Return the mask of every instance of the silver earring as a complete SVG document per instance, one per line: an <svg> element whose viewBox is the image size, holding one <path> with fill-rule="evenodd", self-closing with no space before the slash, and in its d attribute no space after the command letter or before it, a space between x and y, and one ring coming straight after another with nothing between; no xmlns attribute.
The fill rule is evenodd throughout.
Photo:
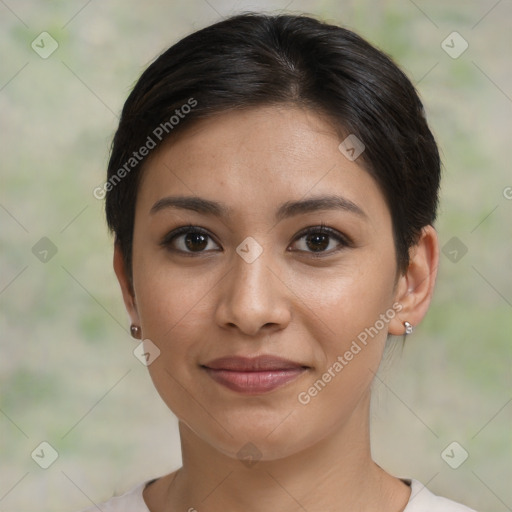
<svg viewBox="0 0 512 512"><path fill-rule="evenodd" d="M130 327L131 336L136 339L141 339L141 330L140 326L139 326L132 324Z"/></svg>
<svg viewBox="0 0 512 512"><path fill-rule="evenodd" d="M411 334L413 331L413 327L409 322L405 321L404 323L405 331L405 335Z"/></svg>

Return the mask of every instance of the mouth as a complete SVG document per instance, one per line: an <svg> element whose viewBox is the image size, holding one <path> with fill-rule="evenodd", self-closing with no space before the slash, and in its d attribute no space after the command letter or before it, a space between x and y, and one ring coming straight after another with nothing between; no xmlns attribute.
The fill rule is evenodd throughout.
<svg viewBox="0 0 512 512"><path fill-rule="evenodd" d="M306 371L309 367L296 362L273 356L265 355L253 358L241 357L221 357L201 366L214 381L235 392L249 394L260 394L272 391L283 386L296 379Z"/></svg>

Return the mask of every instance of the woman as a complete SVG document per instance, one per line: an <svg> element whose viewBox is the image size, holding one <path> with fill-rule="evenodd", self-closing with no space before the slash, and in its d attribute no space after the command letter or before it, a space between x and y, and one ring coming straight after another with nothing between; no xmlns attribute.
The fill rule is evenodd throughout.
<svg viewBox="0 0 512 512"><path fill-rule="evenodd" d="M100 506L101 510L133 512L253 510L305 511L462 512L472 509L433 494L418 481L390 475L372 460L369 435L370 390L389 335L408 335L426 314L434 290L439 250L435 222L440 175L440 157L413 85L389 58L352 32L305 16L241 14L191 34L167 50L143 73L125 104L114 140L105 185L107 221L115 236L114 266L130 318L132 335L141 341L140 354L160 395L179 420L183 466L170 474L143 484Z"/></svg>

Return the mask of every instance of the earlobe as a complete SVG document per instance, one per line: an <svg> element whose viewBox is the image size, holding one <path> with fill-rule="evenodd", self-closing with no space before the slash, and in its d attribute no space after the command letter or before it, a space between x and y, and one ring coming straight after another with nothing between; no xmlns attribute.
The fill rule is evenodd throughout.
<svg viewBox="0 0 512 512"><path fill-rule="evenodd" d="M439 249L437 233L433 227L430 225L423 228L417 244L411 248L409 265L406 271L399 279L396 289L395 300L402 305L402 309L390 323L389 334L396 335L402 335L406 333L405 321L415 327L419 324L427 312L432 298L436 279L439 259Z"/></svg>
<svg viewBox="0 0 512 512"><path fill-rule="evenodd" d="M128 273L126 267L122 251L119 243L116 241L114 248L113 264L114 270L121 288L124 303L132 324L136 326L140 326L140 322L132 283Z"/></svg>

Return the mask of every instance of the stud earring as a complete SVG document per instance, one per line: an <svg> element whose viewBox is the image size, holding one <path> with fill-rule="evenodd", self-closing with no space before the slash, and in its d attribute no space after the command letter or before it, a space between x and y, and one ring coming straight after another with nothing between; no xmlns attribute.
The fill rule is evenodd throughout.
<svg viewBox="0 0 512 512"><path fill-rule="evenodd" d="M140 326L139 326L132 324L130 327L131 336L136 339L141 339L141 330Z"/></svg>
<svg viewBox="0 0 512 512"><path fill-rule="evenodd" d="M405 331L405 335L411 334L413 331L413 327L409 322L405 321L404 323Z"/></svg>

